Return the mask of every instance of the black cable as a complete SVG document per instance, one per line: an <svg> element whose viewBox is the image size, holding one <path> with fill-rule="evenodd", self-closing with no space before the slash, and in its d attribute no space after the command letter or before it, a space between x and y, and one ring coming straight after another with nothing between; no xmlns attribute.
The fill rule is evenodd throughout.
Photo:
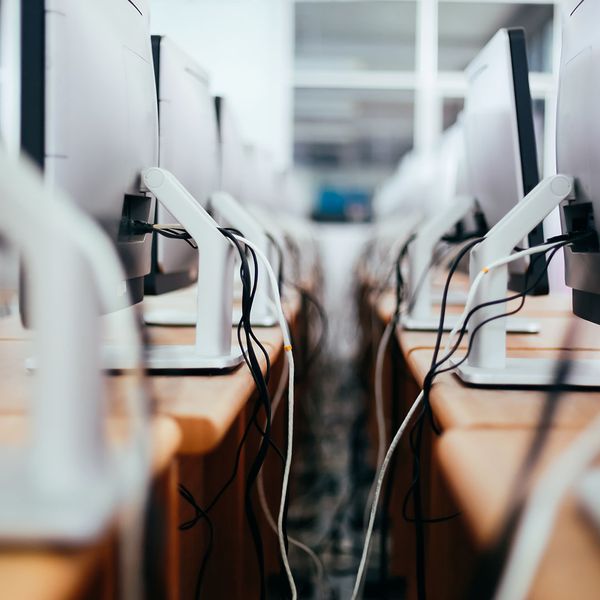
<svg viewBox="0 0 600 600"><path fill-rule="evenodd" d="M163 228L153 227L152 230L155 233L169 239L173 239L182 240L189 244L192 248L197 249L197 245L190 234L186 231L182 229L168 228Z"/></svg>
<svg viewBox="0 0 600 600"><path fill-rule="evenodd" d="M193 527L199 520L208 519L208 513L222 496L234 480L239 469L241 452L252 426L256 426L261 432L261 440L256 458L252 464L246 483L244 500L246 514L256 551L261 583L261 598L265 598L266 594L264 563L264 555L260 530L254 511L251 496L255 480L265 460L268 449L274 446L271 439L271 423L270 398L267 386L267 379L260 367L254 347L255 343L264 355L267 363L267 373L270 369L269 358L265 348L257 339L252 330L250 322L250 315L256 289L258 266L255 253L239 241L235 236L240 232L220 229L224 236L231 240L238 251L241 260L240 275L243 284L242 301L242 316L238 325L238 338L244 359L250 370L258 390L258 397L249 420L237 449L233 472L215 496L206 509L201 509L190 494L186 499L196 507L196 518L181 525L187 529ZM265 409L266 423L264 433L258 425L257 418L261 409ZM197 587L201 587L202 579L208 557L204 558L199 574ZM246 252L252 257L255 276L253 283L251 279L251 272ZM245 348L242 337L242 329L245 334Z"/></svg>
<svg viewBox="0 0 600 600"><path fill-rule="evenodd" d="M405 498L403 509L404 517L410 520L406 515L407 499L408 495L412 494L415 514L414 519L416 532L417 558L417 585L419 598L426 598L425 575L424 534L423 525L427 521L422 515L421 493L420 486L420 454L425 416L429 415L433 422L433 417L429 401L429 395L434 378L441 373L453 370L467 359L472 347L473 340L479 329L491 321L514 314L520 310L524 304L526 294L533 290L546 271L549 263L560 248L574 241L572 235L559 237L555 239L565 239L564 243L545 251L541 255L552 250L552 254L543 271L537 278L534 284L521 293L494 301L484 303L473 308L467 316L461 328L459 337L451 350L438 362L439 351L440 351L448 289L450 281L462 256L457 257L452 266L445 285L440 318L440 323L430 370L425 379L423 389L423 407L416 422L411 430L410 443L413 454L413 480ZM520 303L514 310L486 319L475 328L470 337L466 355L458 363L444 369L438 369L442 364L447 361L458 348L463 337L466 333L468 321L475 312L485 307L508 302L520 298ZM531 262L527 272L527 278L536 261L539 256ZM482 240L475 240L465 249L469 249ZM433 523L438 520L428 520Z"/></svg>
<svg viewBox="0 0 600 600"><path fill-rule="evenodd" d="M246 482L244 500L246 516L254 545L259 569L260 587L260 599L266 599L266 585L264 551L260 529L254 510L252 495L255 482L266 458L269 447L268 439L271 434L271 411L269 391L254 349L252 331L250 321L250 311L251 307L249 290L252 288L249 265L246 254L246 249L233 232L221 228L221 232L237 247L241 260L240 275L244 281L242 299L242 317L238 326L238 338L246 362L253 376L266 417L265 426L265 435L261 437L257 454L250 466ZM245 335L246 347L242 342L242 330ZM256 260L251 248L249 249Z"/></svg>
<svg viewBox="0 0 600 600"><path fill-rule="evenodd" d="M414 484L412 489L415 532L417 580L417 592L419 600L426 600L425 561L424 532L424 518L422 512L420 476L420 450L423 432L424 418L428 410L428 378L426 378L423 393L423 407L417 421L411 430L410 443L413 453L413 480ZM441 344L449 286L453 276L458 267L460 260L477 244L481 242L483 238L478 238L468 243L455 258L450 268L444 288L440 312L440 319L431 366L435 365Z"/></svg>
<svg viewBox="0 0 600 600"><path fill-rule="evenodd" d="M513 315L520 311L524 304L526 294L535 288L545 273L545 269L537 278L535 282L524 291L515 295L497 300L483 303L475 307L468 313L462 326L458 337L454 345L444 357L438 361L432 371L432 380L440 374L454 370L468 359L474 338L482 327L495 320ZM520 305L509 311L486 319L475 328L471 334L466 352L460 361L443 369L438 368L443 364L455 353L467 331L468 323L472 315L479 310L485 307L507 303L516 299L521 299ZM415 518L408 516L408 503L414 488L418 482L418 473L412 480L403 502L403 517L406 521L415 523ZM443 517L423 518L424 523L439 523L458 517L460 513ZM417 453L418 449L413 433L411 444L411 449ZM553 249L548 264L556 253L562 246ZM435 433L440 433L434 428Z"/></svg>
<svg viewBox="0 0 600 600"><path fill-rule="evenodd" d="M281 292L283 288L284 278L284 254L283 250L281 246L278 242L273 235L267 232L266 236L271 243L275 249L278 257L278 271L277 276L278 288Z"/></svg>
<svg viewBox="0 0 600 600"><path fill-rule="evenodd" d="M318 315L321 326L321 330L317 341L313 344L313 348L308 351L308 356L305 361L303 377L309 373L315 362L326 348L326 344L329 331L329 321L325 309L315 295L297 284L289 284L298 292L303 300L314 307Z"/></svg>
<svg viewBox="0 0 600 600"><path fill-rule="evenodd" d="M256 552L260 575L261 599L266 598L266 586L264 554L260 529L253 507L252 492L258 475L265 461L269 448L273 448L285 464L285 458L271 439L271 402L268 386L271 369L269 355L266 349L256 336L251 325L251 311L258 284L258 263L255 251L235 237L243 235L238 230L227 228L220 228L220 232L231 241L238 251L241 263L240 268L240 277L242 281L242 315L237 328L237 336L244 359L251 373L258 392L258 398L237 450L233 472L205 510L200 508L189 491L184 486L180 486L180 493L197 511L193 519L180 525L182 529L188 529L194 526L199 520L206 519L210 530L210 549L205 555L198 576L196 591L198 595L212 546L213 530L208 514L234 480L238 472L242 448L253 425L258 429L261 439L256 457L251 465L246 482L244 502L246 515ZM175 228L156 228L152 227L153 231L172 239L181 239L188 242L193 241L186 230ZM266 374L263 375L254 345L258 346L266 361ZM257 418L261 408L266 412L265 427L264 432L258 423ZM286 547L288 546L286 522L284 525L284 536ZM253 279L247 254L251 256L254 275ZM242 332L245 338L244 347Z"/></svg>
<svg viewBox="0 0 600 600"><path fill-rule="evenodd" d="M195 586L194 597L196 600L200 598L201 589L208 562L212 552L214 540L214 532L212 522L206 513L196 502L192 494L183 484L179 484L178 488L180 495L196 510L196 518L180 525L179 530L187 530L194 526L198 520L199 514L204 519L207 525L208 533L207 545L202 559L200 568L197 575Z"/></svg>

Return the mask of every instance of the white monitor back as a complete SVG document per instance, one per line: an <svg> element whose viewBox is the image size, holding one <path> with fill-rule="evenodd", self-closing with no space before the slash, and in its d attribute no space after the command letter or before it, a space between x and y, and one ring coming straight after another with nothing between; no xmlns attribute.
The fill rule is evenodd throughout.
<svg viewBox="0 0 600 600"><path fill-rule="evenodd" d="M155 87L149 29L148 1L94 0L30 0L22 3L23 19L21 46L22 73L21 82L21 142L23 149L43 169L48 182L66 191L81 209L102 225L118 248L135 302L143 296L143 276L149 272L151 264L151 236L122 231L122 216L145 219L154 214L154 199L140 190L142 169L158 165L158 125ZM115 293L126 298L122 290Z"/></svg>
<svg viewBox="0 0 600 600"><path fill-rule="evenodd" d="M152 39L155 46L155 61L157 56L156 45L160 46L158 57L159 72L157 89L158 93L160 146L159 163L161 167L170 170L200 204L206 208L209 196L218 188L219 153L216 114L207 75L194 59L181 50L169 38L156 36ZM184 242L157 237L157 257L159 270L164 273L186 270L197 270L197 252ZM175 219L160 203L157 209L157 220L161 223L175 223Z"/></svg>
<svg viewBox="0 0 600 600"><path fill-rule="evenodd" d="M563 3L563 40L559 84L557 120L557 172L575 177L576 199L563 207L561 214L565 233L590 228L600 233L600 2L596 0L568 0ZM578 316L600 324L600 253L597 239L588 238L585 242L565 249L565 277L567 285L573 289L573 310Z"/></svg>
<svg viewBox="0 0 600 600"><path fill-rule="evenodd" d="M467 68L468 88L464 111L464 126L470 186L481 207L489 227L493 226L514 206L524 197L524 191L521 170L518 129L509 38L506 30L500 30L471 63Z"/></svg>
<svg viewBox="0 0 600 600"><path fill-rule="evenodd" d="M219 106L219 127L220 149L220 188L229 193L237 199L242 201L244 193L244 172L246 157L243 141L239 126L238 121L229 101L222 97L217 99Z"/></svg>

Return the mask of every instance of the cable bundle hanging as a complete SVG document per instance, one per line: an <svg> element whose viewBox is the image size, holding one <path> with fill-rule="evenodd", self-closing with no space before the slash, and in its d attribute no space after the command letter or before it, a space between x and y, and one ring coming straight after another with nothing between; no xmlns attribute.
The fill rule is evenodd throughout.
<svg viewBox="0 0 600 600"><path fill-rule="evenodd" d="M461 250L452 263L444 288L438 332L430 370L425 378L424 388L414 402L391 442L377 477L375 496L373 501L361 559L352 595L353 600L357 599L361 590L370 548L370 543L381 489L390 460L404 432L420 407L420 412L411 430L411 447L414 453L413 480L408 493L412 493L415 507L414 521L417 532L417 579L419 598L426 599L424 551L424 534L423 527L425 523L448 519L456 515L431 519L424 518L421 510L419 460L423 429L426 417L430 419L434 431L439 431L434 421L428 399L432 384L437 375L455 369L460 363L445 368L441 368L457 350L467 330L469 320L476 311L488 306L506 303L517 299L521 301L515 309L489 318L481 323L471 333L466 355L459 362L466 360L472 347L472 340L480 328L490 322L518 312L524 304L526 294L534 288L545 271L538 275L535 283L527 288L524 292L479 305L470 310L464 319L458 338L448 353L438 361L441 344L448 294L450 283L460 261L469 250L484 238L474 240ZM544 245L537 247L537 251L544 254L551 249L552 253L546 264L546 268L559 249L575 241L584 234L562 236L549 240L550 246ZM523 257L521 253L515 253L500 263L505 264ZM535 250L529 249L523 253L532 254ZM501 264L489 266L495 268Z"/></svg>
<svg viewBox="0 0 600 600"><path fill-rule="evenodd" d="M190 493L184 486L180 486L179 493L195 510L195 517L179 526L181 530L188 530L202 520L206 520L210 531L209 543L202 559L196 584L195 598L199 597L206 568L212 549L213 529L208 514L220 499L236 478L239 468L242 450L253 426L259 431L261 438L258 452L251 466L246 483L244 500L246 515L255 547L259 569L261 585L261 598L266 598L266 586L263 545L260 530L253 506L252 493L257 476L265 460L269 447L272 447L283 461L283 455L271 440L271 403L268 389L271 367L268 353L253 331L250 322L250 316L258 281L258 263L255 252L237 239L238 231L224 228L220 232L232 242L240 257L240 276L242 283L242 315L237 327L237 337L245 361L251 373L258 391L258 397L237 449L232 473L205 509L201 508ZM179 225L167 226L154 225L151 229L158 234L175 239L190 240L189 233ZM265 412L265 430L260 427L257 419L262 408ZM265 374L263 374L256 348L262 355L266 364ZM252 261L252 269L248 258L249 254Z"/></svg>
<svg viewBox="0 0 600 600"><path fill-rule="evenodd" d="M254 249L246 245L239 240L239 232L231 229L221 228L221 233L231 241L237 249L240 257L240 276L243 284L242 293L242 315L237 328L237 337L246 363L252 375L258 391L258 401L253 411L252 422L258 427L257 416L262 408L266 417L257 454L250 467L246 482L244 499L246 516L251 533L258 563L261 594L261 599L266 598L266 581L263 543L259 525L254 510L252 494L259 473L266 458L271 441L271 401L268 389L268 380L270 376L270 365L267 351L258 340L252 329L250 321L252 304L257 287L258 279L258 263ZM267 372L264 376L255 349L255 343L259 348L267 362ZM247 251L252 259L254 278L252 282L252 274L247 256Z"/></svg>
<svg viewBox="0 0 600 600"><path fill-rule="evenodd" d="M417 580L418 597L422 600L426 597L424 527L426 523L443 521L458 515L429 518L423 516L420 477L422 440L426 419L428 419L435 434L441 433L434 420L429 401L430 390L436 377L440 374L454 370L466 361L471 351L474 337L483 326L495 320L516 314L523 308L527 294L534 289L545 274L549 264L557 252L563 247L579 238L581 233L574 236L562 236L553 239L546 244L518 252L490 266L484 273L525 256L536 253L540 253L531 263L527 273L526 289L522 292L470 308L468 303L464 316L459 320L460 327L457 331L458 337L450 342L451 346L442 358L438 360L440 351L449 285L463 254L483 239L477 239L466 246L454 262L449 272L443 294L439 327L430 369L424 380L423 389L423 406L410 434L410 444L413 455L413 479L404 500L403 513L406 520L414 522L416 537ZM474 313L483 308L507 303L519 299L519 304L509 311L493 316L479 324L470 334L466 353L460 360L449 366L443 367L457 351L468 329L468 324ZM532 285L528 285L528 279L537 261L550 250L551 254L545 266ZM408 516L408 504L412 496L413 502L414 517Z"/></svg>

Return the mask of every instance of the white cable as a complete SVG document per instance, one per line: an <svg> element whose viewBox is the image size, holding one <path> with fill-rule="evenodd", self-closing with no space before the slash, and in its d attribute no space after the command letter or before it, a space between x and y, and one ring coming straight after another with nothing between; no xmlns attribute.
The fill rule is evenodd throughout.
<svg viewBox="0 0 600 600"><path fill-rule="evenodd" d="M421 391L410 408L404 420L397 431L388 449L378 474L375 495L371 508L369 522L366 534L359 566L351 598L357 600L361 591L364 576L367 564L374 525L381 490L389 463L397 446L416 411L422 402L423 396L423 391Z"/></svg>
<svg viewBox="0 0 600 600"><path fill-rule="evenodd" d="M324 567L319 557L309 546L298 540L288 535L288 542L307 554L314 564L317 581L317 586L320 597L324 580ZM260 505L266 520L273 531L277 534L278 530L267 501L264 483L264 470L262 467L258 476L258 493ZM272 417L276 414L287 385L287 362L284 366L278 386L272 402Z"/></svg>
<svg viewBox="0 0 600 600"><path fill-rule="evenodd" d="M470 287L464 309L447 338L444 350L444 355L447 355L455 341L456 336L459 330L463 328L465 320L473 308L477 291L485 275L495 269L527 256L548 251L564 244L564 242L556 242L535 246L509 255L496 260L485 267L477 274Z"/></svg>
<svg viewBox="0 0 600 600"><path fill-rule="evenodd" d="M584 473L587 467L600 452L600 417L596 417L592 422L576 439L546 470L534 488L528 500L516 534L504 572L495 596L495 600L519 600L527 597L536 572L548 542L563 499L566 494Z"/></svg>
<svg viewBox="0 0 600 600"><path fill-rule="evenodd" d="M395 328L395 319L392 318L385 327L377 349L374 378L377 437L378 448L377 446L376 470L379 471L385 457L387 442L383 390L383 368L386 351L388 345ZM372 500L376 490L377 479L374 479L368 494L363 518L363 522L366 524Z"/></svg>
<svg viewBox="0 0 600 600"><path fill-rule="evenodd" d="M291 468L293 447L294 409L294 384L295 368L291 338L281 302L277 278L267 258L259 248L253 243L241 236L235 234L235 238L252 249L263 264L269 278L275 299L279 323L283 338L284 350L288 364L288 421L287 426L288 430L287 449L277 525L280 553L292 595L292 600L297 600L297 590L287 555L283 530L283 523Z"/></svg>

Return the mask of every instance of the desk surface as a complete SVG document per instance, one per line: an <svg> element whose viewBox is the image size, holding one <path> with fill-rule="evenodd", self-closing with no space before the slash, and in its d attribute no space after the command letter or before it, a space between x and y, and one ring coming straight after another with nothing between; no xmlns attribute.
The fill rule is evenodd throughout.
<svg viewBox="0 0 600 600"><path fill-rule="evenodd" d="M454 374L442 374L437 378L431 394L431 403L435 414L442 428L519 428L535 426L545 396L543 391L515 391L466 387ZM509 356L556 358L559 354L571 316L569 296L558 295L528 298L523 312L541 324L540 334L507 334L507 347ZM436 336L434 332L411 332L397 329L397 337L409 371L420 387L429 369ZM568 392L554 420L554 427L581 428L600 411L600 392ZM600 337L598 333L598 326L578 319L574 356L600 359ZM376 305L378 318L388 323L394 308L393 295L385 294ZM442 350L448 336L443 335Z"/></svg>
<svg viewBox="0 0 600 600"><path fill-rule="evenodd" d="M98 547L94 546L74 551L49 550L45 551L22 550L0 551L0 579L2 585L1 598L12 598L22 600L68 600L78 597L93 574L98 562Z"/></svg>
<svg viewBox="0 0 600 600"><path fill-rule="evenodd" d="M448 486L458 505L475 545L480 549L490 542L502 521L515 475L530 441L546 396L544 391L486 389L467 387L454 375L447 373L437 378L431 393L431 404L435 415L444 432L436 443L436 461ZM547 552L542 563L530 597L546 600L598 598L600 587L600 535L582 515L571 497L562 508ZM507 335L508 355L552 358L558 355L571 314L570 295L528 298L522 313L540 322L542 328L539 335ZM544 453L538 465L537 474L600 412L600 391L572 391L562 395ZM406 362L406 368L420 388L430 367L436 333L398 331L397 338ZM598 326L579 320L573 356L600 358L600 340ZM393 293L386 293L378 299L375 308L378 320L388 324L396 303Z"/></svg>
<svg viewBox="0 0 600 600"><path fill-rule="evenodd" d="M183 454L201 454L208 453L219 445L236 417L255 392L255 384L247 367L243 363L238 369L222 375L165 375L149 377L150 390L160 413L174 418L181 429L182 437L179 452ZM16 391L11 397L11 409L17 410L24 404L29 393L27 382L23 382L22 365L28 354L28 340L32 338L32 332L22 329L17 314L0 321L0 372ZM195 300L194 287L179 291L145 299L144 306L150 309L162 308L194 310ZM151 327L146 328L151 344L194 344L195 329L191 327ZM268 351L271 363L275 363L282 355L283 339L278 327L266 328L255 328L256 335ZM291 295L286 304L286 312L289 320L293 320L299 310L300 303L298 295ZM261 356L263 369L267 366ZM236 335L232 333L232 338L237 343Z"/></svg>
<svg viewBox="0 0 600 600"><path fill-rule="evenodd" d="M237 416L255 392L256 388L251 373L243 363L239 368L227 374L219 375L155 376L150 377L151 388L160 412L174 418L180 426L183 436L180 452L186 454L205 454L216 448L222 440ZM158 344L193 344L195 333L193 328L148 327L150 342ZM163 307L193 309L194 291L189 289L180 292L147 298L144 303L151 308ZM268 352L272 365L283 355L283 338L279 327L253 329L255 333ZM289 322L293 321L299 310L299 296L290 296L284 307ZM233 334L232 338L237 345L237 337ZM263 369L267 366L261 356Z"/></svg>
<svg viewBox="0 0 600 600"><path fill-rule="evenodd" d="M105 538L89 545L70 549L51 547L20 548L16 546L0 547L0 598L24 600L67 600L80 597L84 587L88 585L100 562L109 540ZM175 422L168 417L158 416L153 419L151 432L153 453L152 468L154 476L162 472L172 461L178 449L181 439L181 434ZM0 438L3 443L15 442L24 435L26 424L25 416L17 415L0 415ZM109 419L109 433L116 437L121 437L123 426L122 422Z"/></svg>
<svg viewBox="0 0 600 600"><path fill-rule="evenodd" d="M472 431L454 430L444 434L438 442L436 455L445 478L468 526L476 545L482 547L491 541L503 520L513 480L531 440L531 432L525 431L486 430ZM535 581L530 597L547 600L570 598L584 599L597 598L600 588L600 534L579 510L574 499L570 498L563 504L557 523ZM549 463L572 442L577 433L570 431L552 431L534 476L538 476Z"/></svg>
<svg viewBox="0 0 600 600"><path fill-rule="evenodd" d="M437 377L430 396L431 404L435 415L443 429L459 428L530 428L536 425L546 395L544 391L522 390L484 389L465 386L454 374L446 373ZM553 422L554 427L580 428L586 425L600 410L600 391L572 391L565 393ZM420 349L411 352L408 358L408 367L420 386L430 365L431 357L431 350ZM537 350L535 356L555 356L556 352ZM597 356L600 360L600 352L582 354L582 356ZM521 356L531 354L526 352L514 352Z"/></svg>

